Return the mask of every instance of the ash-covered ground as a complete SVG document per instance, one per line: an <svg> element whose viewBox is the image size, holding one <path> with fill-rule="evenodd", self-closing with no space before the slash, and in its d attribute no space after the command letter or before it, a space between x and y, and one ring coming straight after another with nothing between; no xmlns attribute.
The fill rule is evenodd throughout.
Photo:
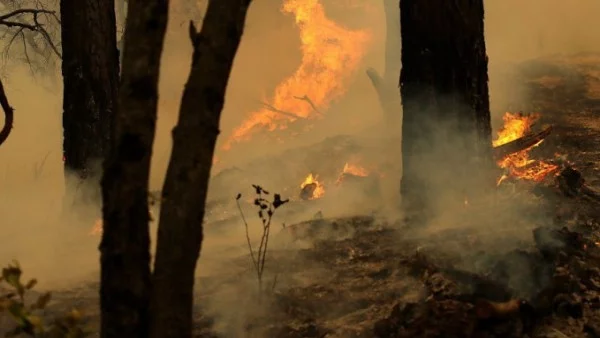
<svg viewBox="0 0 600 338"><path fill-rule="evenodd" d="M424 228L410 227L387 214L385 187L396 189L400 185L386 170L386 160L393 155L369 150L367 141L341 136L328 139L315 146L288 152L279 158L262 161L254 167L234 168L220 174L224 181L236 180L241 188L258 183L293 200L278 210L273 222L261 297L257 297L256 275L248 253L243 224L235 205L237 190L225 184L213 194L206 226L207 237L199 267L197 303L197 337L562 337L595 337L600 335L600 251L597 246L600 224L599 202L581 193L580 182L566 182L561 186L553 176L539 183L514 181L501 185L490 200L471 202L444 215ZM536 159L567 163L581 173L589 189L600 188L600 55L581 54L575 56L538 59L519 66L514 73L515 92L527 92L528 102L516 102L506 109L541 112L543 122L553 124L553 133L530 154ZM92 327L98 327L97 284L91 283L65 290L56 290L51 312L76 307L86 312ZM333 184L345 164L364 152L374 155L360 157L362 164L384 172L377 175L378 189L361 181L349 189ZM321 199L303 201L298 197L301 183L308 173L317 173L332 186ZM250 225L253 245L257 245L260 233L250 191L243 191L243 209ZM282 175L260 175L262 166L279 166ZM229 233L237 233L236 240L215 240ZM321 155L324 151L331 163L323 163ZM219 174L212 184L219 185ZM351 216L337 217L345 212Z"/></svg>

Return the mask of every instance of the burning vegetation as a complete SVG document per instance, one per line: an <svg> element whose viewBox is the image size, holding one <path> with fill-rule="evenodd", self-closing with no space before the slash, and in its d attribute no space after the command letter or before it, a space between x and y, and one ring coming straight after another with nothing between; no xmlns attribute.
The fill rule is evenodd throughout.
<svg viewBox="0 0 600 338"><path fill-rule="evenodd" d="M366 47L371 38L367 30L351 30L346 28L327 17L323 4L318 0L285 0L281 8L282 13L293 15L299 31L301 44L300 48L302 55L301 63L294 73L277 86L271 98L265 100L263 108L250 114L248 118L234 130L223 149L230 149L233 144L250 138L253 133L261 129L270 131L287 128L289 122L323 117L323 112L333 100L341 97L345 92L348 81L355 72L366 51Z"/></svg>
<svg viewBox="0 0 600 338"><path fill-rule="evenodd" d="M300 186L301 191L300 198L304 200L311 200L321 198L325 193L325 189L322 183L316 179L319 177L317 175L309 174L305 179Z"/></svg>
<svg viewBox="0 0 600 338"><path fill-rule="evenodd" d="M534 140L530 145L526 144L525 148L501 157L497 160L497 164L504 172L497 181L498 186L505 180L509 178L528 180L539 182L543 180L549 174L556 173L559 166L530 158L530 153L532 149L538 146L543 142L543 138ZM520 140L533 134L532 129L535 124L540 118L540 113L527 114L507 112L503 117L504 125L498 133L496 140L493 141L493 146L497 148Z"/></svg>

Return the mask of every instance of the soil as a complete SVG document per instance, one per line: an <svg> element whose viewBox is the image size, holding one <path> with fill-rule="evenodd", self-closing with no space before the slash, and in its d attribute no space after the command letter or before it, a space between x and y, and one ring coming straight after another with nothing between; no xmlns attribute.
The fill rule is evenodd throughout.
<svg viewBox="0 0 600 338"><path fill-rule="evenodd" d="M500 187L492 202L486 201L466 205L446 218L422 229L387 222L376 214L323 220L318 214L315 219L272 231L273 241L280 244L270 250L260 300L256 294L256 280L248 254L226 262L222 273L200 278L198 282L196 333L198 337L454 337L600 337L600 250L597 245L600 226L599 202L577 196L567 196L553 176L540 183L514 181ZM519 103L523 111L542 112L543 123L553 124L553 132L532 154L536 159L566 163L579 171L591 189L600 187L600 54L580 54L537 59L521 65L515 72L515 91L528 93L528 101ZM51 312L74 307L84 309L92 327L98 327L97 284L91 283L67 290L56 290Z"/></svg>

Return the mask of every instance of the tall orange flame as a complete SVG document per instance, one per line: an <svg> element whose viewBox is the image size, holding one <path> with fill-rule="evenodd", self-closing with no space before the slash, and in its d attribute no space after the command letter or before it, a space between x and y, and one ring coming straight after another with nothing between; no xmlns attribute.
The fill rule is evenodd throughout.
<svg viewBox="0 0 600 338"><path fill-rule="evenodd" d="M253 112L232 134L225 144L223 149L229 149L233 143L249 139L252 133L261 128L269 130L285 129L288 123L297 119L294 115L300 118L312 118L319 117L319 112L328 107L331 101L343 95L349 78L356 69L364 54L366 45L370 38L370 34L364 30L353 31L341 26L327 17L323 6L319 0L283 0L282 12L294 15L296 24L299 29L301 43L302 61L295 73L286 79L277 86L272 99L268 102L273 108L293 115L278 113L266 108Z"/></svg>

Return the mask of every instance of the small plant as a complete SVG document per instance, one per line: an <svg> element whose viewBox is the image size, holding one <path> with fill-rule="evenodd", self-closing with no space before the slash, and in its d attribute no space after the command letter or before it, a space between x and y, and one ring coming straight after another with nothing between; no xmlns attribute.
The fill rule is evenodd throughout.
<svg viewBox="0 0 600 338"><path fill-rule="evenodd" d="M289 199L282 200L281 194L273 194L273 200L271 201L265 197L270 193L258 185L252 185L256 192L256 196L254 200L254 204L258 209L258 216L262 223L262 234L260 243L256 255L252 246L249 233L249 227L239 202L242 196L239 192L236 198L236 203L245 227L247 242L251 258L257 275L259 298L262 294L263 288L263 276L267 253L270 230L271 222L276 209L277 209L289 201Z"/></svg>
<svg viewBox="0 0 600 338"><path fill-rule="evenodd" d="M54 320L49 324L46 324L43 318L37 314L45 309L51 298L51 294L48 292L39 296L36 301L31 304L26 304L25 300L26 292L34 288L37 283L37 279L31 279L27 283L23 284L21 280L22 271L17 261L2 269L0 280L0 312L9 315L15 326L12 330L5 334L5 337L15 337L21 335L39 338L81 338L88 337L91 333L84 330L81 326L82 316L77 310L73 310L61 317Z"/></svg>

